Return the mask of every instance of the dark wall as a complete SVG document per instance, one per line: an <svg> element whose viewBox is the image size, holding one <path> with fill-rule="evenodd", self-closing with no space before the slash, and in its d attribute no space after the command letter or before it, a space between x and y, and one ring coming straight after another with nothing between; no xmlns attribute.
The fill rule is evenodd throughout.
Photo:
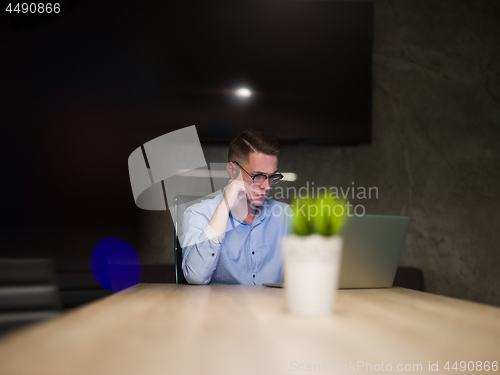
<svg viewBox="0 0 500 375"><path fill-rule="evenodd" d="M409 215L412 220L401 263L422 268L429 292L500 305L500 222L497 218L500 199L497 186L500 181L500 160L497 149L500 142L500 5L495 1L397 1L375 0L373 75L373 144L356 147L324 147L286 146L279 170L298 173L298 181L283 186L296 187L309 186L377 188L378 197L353 200L372 214ZM131 36L135 25L125 13L104 4L99 13L82 2L80 6L86 24L94 26L90 35L80 27L59 31L51 23L13 34L4 23L0 40L10 53L2 57L6 68L2 69L2 209L1 250L4 255L51 255L87 261L94 245L104 236L115 236L132 243L144 263L173 263L173 231L170 216L165 212L147 212L135 208L128 179L127 157L139 145L166 132L162 127L167 114L156 110L163 86L169 79L158 60L160 52L154 30L147 30L147 38L119 39L114 26L128 21ZM203 145L207 162L226 162L226 148L219 146ZM102 82L109 82L112 89L103 89ZM14 57L15 53L21 54L20 64Z"/></svg>
<svg viewBox="0 0 500 375"><path fill-rule="evenodd" d="M354 199L352 203L364 206L368 214L407 215L411 217L411 223L400 265L416 266L423 269L427 291L439 294L492 304L500 305L500 221L497 216L500 205L500 157L497 149L500 142L500 5L493 1L375 1L373 85L373 141L371 145L352 147L321 147L287 146L280 161L279 170L298 173L298 180L293 183L282 183L281 187L331 187L378 188L378 199L373 189L371 199ZM144 238L144 250L153 257L159 254L161 239L168 244L172 242L172 231L153 225L156 213L144 213L144 221L149 231L156 233L156 242ZM204 145L207 162L226 162L226 148Z"/></svg>

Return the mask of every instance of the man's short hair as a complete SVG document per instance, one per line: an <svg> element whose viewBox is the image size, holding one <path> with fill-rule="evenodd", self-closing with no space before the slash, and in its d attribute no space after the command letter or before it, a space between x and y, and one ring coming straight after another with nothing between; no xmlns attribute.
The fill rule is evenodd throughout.
<svg viewBox="0 0 500 375"><path fill-rule="evenodd" d="M231 141L229 146L228 157L228 162L236 161L240 161L245 163L249 163L249 157L252 152L258 152L267 155L271 155L279 157L282 153L282 149L278 141L277 141L265 132L253 129L248 129L242 132Z"/></svg>

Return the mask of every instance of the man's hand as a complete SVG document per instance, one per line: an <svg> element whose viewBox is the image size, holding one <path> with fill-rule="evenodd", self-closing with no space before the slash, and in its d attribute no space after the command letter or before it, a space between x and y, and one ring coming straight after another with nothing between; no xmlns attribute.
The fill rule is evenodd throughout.
<svg viewBox="0 0 500 375"><path fill-rule="evenodd" d="M241 173L239 173L237 177L229 180L228 184L225 190L223 199L225 203L228 207L231 211L239 202L240 204L243 199L246 206L246 202L247 190L248 188L242 178Z"/></svg>
<svg viewBox="0 0 500 375"><path fill-rule="evenodd" d="M224 195L209 223L210 227L220 234L225 233L229 212L230 210L243 221L248 216L247 193L248 187L243 180L241 173L240 173L234 178L230 179L224 193Z"/></svg>

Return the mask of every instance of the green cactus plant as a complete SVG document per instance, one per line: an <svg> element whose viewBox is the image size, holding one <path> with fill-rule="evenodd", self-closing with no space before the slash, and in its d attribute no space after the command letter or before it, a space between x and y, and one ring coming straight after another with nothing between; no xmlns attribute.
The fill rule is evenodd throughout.
<svg viewBox="0 0 500 375"><path fill-rule="evenodd" d="M308 197L295 199L292 204L292 208L295 214L292 225L292 233L299 236L305 236L313 234L319 234L323 236L330 236L337 235L343 227L348 216L349 205L347 205L345 201L332 198L325 194L314 199Z"/></svg>

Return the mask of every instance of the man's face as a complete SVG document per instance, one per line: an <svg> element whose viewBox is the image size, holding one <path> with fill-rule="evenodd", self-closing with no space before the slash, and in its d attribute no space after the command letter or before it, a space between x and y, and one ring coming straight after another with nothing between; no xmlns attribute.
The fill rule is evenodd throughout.
<svg viewBox="0 0 500 375"><path fill-rule="evenodd" d="M278 169L278 157L275 156L252 152L250 155L248 163L240 165L250 174L253 175L264 173L262 174L270 174L275 173ZM269 179L267 179L260 185L254 183L251 177L243 171L241 172L243 180L247 185L247 202L252 204L255 207L263 206L262 205L270 190Z"/></svg>

